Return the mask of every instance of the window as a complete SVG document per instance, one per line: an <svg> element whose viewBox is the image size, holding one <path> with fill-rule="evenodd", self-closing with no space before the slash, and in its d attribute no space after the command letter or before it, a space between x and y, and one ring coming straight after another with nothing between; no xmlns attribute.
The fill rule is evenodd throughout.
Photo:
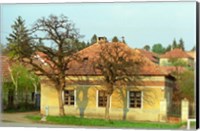
<svg viewBox="0 0 200 131"><path fill-rule="evenodd" d="M141 108L142 101L141 92L142 91L130 91L129 94L129 107L132 108Z"/></svg>
<svg viewBox="0 0 200 131"><path fill-rule="evenodd" d="M98 91L98 106L101 107L106 107L107 98L106 93L106 91Z"/></svg>
<svg viewBox="0 0 200 131"><path fill-rule="evenodd" d="M75 101L74 94L74 90L64 90L64 104L67 105L74 105Z"/></svg>

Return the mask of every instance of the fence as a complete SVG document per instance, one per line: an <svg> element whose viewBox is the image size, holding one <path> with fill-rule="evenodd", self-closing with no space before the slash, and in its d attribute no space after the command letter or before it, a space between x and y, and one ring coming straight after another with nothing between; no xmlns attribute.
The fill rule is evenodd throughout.
<svg viewBox="0 0 200 131"><path fill-rule="evenodd" d="M189 119L194 119L195 117L195 106L196 106L194 102L190 102L186 99L184 99L179 102L172 102L167 111L168 121L170 122L174 122L187 121Z"/></svg>
<svg viewBox="0 0 200 131"><path fill-rule="evenodd" d="M167 112L168 117L179 117L180 119L181 115L181 102L172 102L168 109L168 114Z"/></svg>
<svg viewBox="0 0 200 131"><path fill-rule="evenodd" d="M192 118L190 119L195 118L196 118L195 114L196 115L195 111L196 112L195 108L196 110L196 104L194 102L190 102L189 105L189 118Z"/></svg>
<svg viewBox="0 0 200 131"><path fill-rule="evenodd" d="M16 104L21 105L27 105L25 104L31 105L35 108L37 109L41 108L39 107L40 105L40 95L38 94L34 95L36 94L30 92L30 93L27 94L23 93L19 93L16 99L16 95L15 97L14 93L4 93L3 96L3 108L4 110L9 108L13 108L14 109Z"/></svg>

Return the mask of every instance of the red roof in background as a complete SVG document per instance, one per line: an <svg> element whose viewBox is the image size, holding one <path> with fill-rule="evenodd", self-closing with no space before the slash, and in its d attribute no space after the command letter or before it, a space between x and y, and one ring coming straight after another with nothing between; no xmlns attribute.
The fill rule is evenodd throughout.
<svg viewBox="0 0 200 131"><path fill-rule="evenodd" d="M48 56L46 54L42 52L36 51L35 54L41 56L39 57L43 57L43 58Z"/></svg>
<svg viewBox="0 0 200 131"><path fill-rule="evenodd" d="M191 58L194 59L184 51L182 49L176 48L175 49L165 53L166 54L161 55L160 58Z"/></svg>
<svg viewBox="0 0 200 131"><path fill-rule="evenodd" d="M10 75L9 68L11 63L10 62L8 57L6 56L0 56L1 66L1 74L4 82L5 81L10 81L11 77L10 79Z"/></svg>
<svg viewBox="0 0 200 131"><path fill-rule="evenodd" d="M46 64L53 66L53 62L51 62L51 61L47 54L46 54L42 52L36 51L35 54L37 55L33 56L37 59L43 64L48 65ZM38 56L39 56L39 57L38 58Z"/></svg>
<svg viewBox="0 0 200 131"><path fill-rule="evenodd" d="M159 59L157 58L159 58L158 54L157 54L153 52L148 51L143 49L136 49L138 50L143 54L150 60L155 63L159 63Z"/></svg>

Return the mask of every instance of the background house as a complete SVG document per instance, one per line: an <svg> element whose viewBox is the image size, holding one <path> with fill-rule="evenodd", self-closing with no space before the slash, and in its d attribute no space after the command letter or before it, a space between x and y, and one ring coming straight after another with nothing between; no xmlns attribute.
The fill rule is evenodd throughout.
<svg viewBox="0 0 200 131"><path fill-rule="evenodd" d="M145 63L143 66L139 76L141 81L135 86L130 84L124 85L116 85L114 92L111 97L110 101L110 115L111 119L141 120L156 121L162 121L167 119L167 111L170 107L171 100L172 96L172 88L174 88L174 83L175 79L169 73L164 70L158 65L153 62L146 57L141 53L137 51L137 55L144 59ZM101 72L96 72L93 70L92 65L95 61L95 58L98 57L100 49L100 44L98 42L80 51L82 62L72 62L69 66L68 75L66 78L67 87L63 90L63 102L66 115L73 115L83 117L88 117L103 118L105 113L105 104L107 100L105 94L105 87L103 79ZM55 115L59 115L58 95L56 90L51 82L46 77L41 77L41 114ZM123 43L118 43L126 49L133 50ZM108 44L116 44L114 43L105 43Z"/></svg>
<svg viewBox="0 0 200 131"><path fill-rule="evenodd" d="M161 66L166 65L170 64L169 63L169 60L172 59L178 59L183 61L187 63L189 65L187 66L193 67L194 65L194 57L191 56L187 53L181 49L177 48L176 48L172 50L168 52L167 52L164 54L160 56L160 58L159 62Z"/></svg>

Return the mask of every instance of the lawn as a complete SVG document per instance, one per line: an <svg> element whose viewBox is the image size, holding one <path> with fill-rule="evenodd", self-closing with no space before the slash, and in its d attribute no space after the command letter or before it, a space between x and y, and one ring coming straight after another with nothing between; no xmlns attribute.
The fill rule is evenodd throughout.
<svg viewBox="0 0 200 131"><path fill-rule="evenodd" d="M156 122L158 123L152 122L134 122L118 120L112 120L108 121L103 119L97 119L85 118L81 118L73 116L61 116L63 117L57 116L49 116L46 118L47 122L47 123L54 124L70 125L85 126L103 127L121 128L140 128L144 129L147 128L153 129L151 128L162 129L177 129L181 127L184 123L172 124L166 123L162 123ZM41 116L28 116L26 117L34 121L38 122L41 120Z"/></svg>

